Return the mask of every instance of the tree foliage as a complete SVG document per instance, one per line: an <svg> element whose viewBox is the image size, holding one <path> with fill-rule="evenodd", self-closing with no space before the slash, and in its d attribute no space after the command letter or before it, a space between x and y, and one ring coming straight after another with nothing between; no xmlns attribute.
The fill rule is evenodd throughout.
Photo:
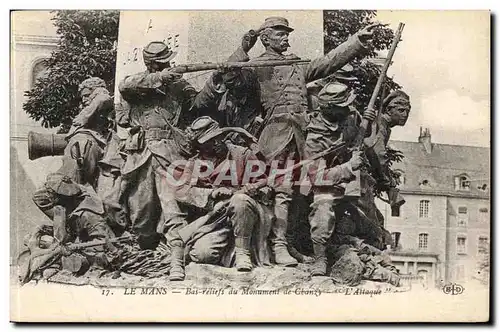
<svg viewBox="0 0 500 332"><path fill-rule="evenodd" d="M78 95L78 86L84 79L94 76L99 77L105 80L109 90L113 92L116 63L116 46L118 35L119 11L103 10L63 10L52 12L55 14L53 20L60 38L57 48L45 62L47 69L47 73L38 79L31 90L24 92L27 99L23 108L31 118L42 123L43 127L52 127L61 126L61 132L69 127L73 118L78 114L80 99Z"/></svg>
<svg viewBox="0 0 500 332"><path fill-rule="evenodd" d="M354 69L354 76L358 79L350 84L357 94L355 105L361 112L367 107L380 73L380 68L372 62L365 60L377 57L377 52L389 49L392 43L394 37L394 33L389 27L378 27L374 29L373 40L369 43L367 51L363 56L355 59L350 63ZM376 15L376 10L328 10L323 12L324 24L324 48L326 53L337 47L352 35L369 24L375 23ZM390 78L386 77L383 90L384 96L396 89L401 87ZM380 107L380 100L383 99L381 91L375 105L376 107Z"/></svg>

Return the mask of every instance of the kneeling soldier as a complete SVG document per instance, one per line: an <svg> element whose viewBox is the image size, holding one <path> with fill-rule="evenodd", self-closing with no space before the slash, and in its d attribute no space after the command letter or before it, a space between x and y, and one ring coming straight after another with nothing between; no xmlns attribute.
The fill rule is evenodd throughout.
<svg viewBox="0 0 500 332"><path fill-rule="evenodd" d="M187 218L178 218L183 212L170 210L166 226L167 240L172 248L170 280L184 280L184 258L186 253L191 261L199 263L220 264L226 266L233 266L233 262L238 271L251 271L254 265L270 265L267 241L274 215L272 211L273 193L268 187L259 188L245 183L245 172L249 170L249 166L260 161L251 149L225 142L224 137L229 133L236 132L250 135L240 128L220 128L217 122L209 117L200 117L186 130L197 153L190 161L203 161L212 165L212 171L197 175L194 182L191 178L196 170L189 166L184 169L183 177L187 175L189 183L176 188L176 199L180 206L187 205L190 211L197 210L196 220L188 224ZM231 174L232 181L228 181L227 170L236 174ZM210 222L212 216L220 222Z"/></svg>

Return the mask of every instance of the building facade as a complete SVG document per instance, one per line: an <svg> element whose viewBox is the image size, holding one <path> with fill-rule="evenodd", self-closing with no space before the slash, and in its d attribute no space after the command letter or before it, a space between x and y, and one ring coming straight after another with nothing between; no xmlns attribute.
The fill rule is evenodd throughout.
<svg viewBox="0 0 500 332"><path fill-rule="evenodd" d="M405 156L402 162L396 164L392 167L401 173L400 191L407 202L398 209L391 209L389 205L379 201L378 205L385 218L385 226L398 241L397 248L391 248L391 256L395 265L399 268L402 274L420 281L429 286L433 284L437 286L451 282L466 282L479 279L484 280L486 271L481 266L488 258L490 238L490 148L463 146L432 143L429 129L421 130L418 142L391 141L389 145L394 149L401 151Z"/></svg>
<svg viewBox="0 0 500 332"><path fill-rule="evenodd" d="M10 255L12 263L16 258L23 241L23 237L36 225L46 220L46 216L36 207L32 200L32 195L36 188L42 183L47 172L57 169L60 165L60 160L56 158L41 158L35 161L28 160L28 143L27 138L30 131L49 133L57 130L43 128L40 123L30 118L23 109L23 104L26 99L24 93L32 88L36 79L45 73L45 68L44 60L50 57L52 51L56 49L58 41L55 28L50 20L53 15L47 11L12 11L11 16L12 21L11 40L10 125L10 153L11 205L10 232L11 236Z"/></svg>

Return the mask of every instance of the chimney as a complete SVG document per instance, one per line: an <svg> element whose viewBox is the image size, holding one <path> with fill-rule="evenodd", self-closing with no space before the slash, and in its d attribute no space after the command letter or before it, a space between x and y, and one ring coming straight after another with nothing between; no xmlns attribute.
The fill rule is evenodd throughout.
<svg viewBox="0 0 500 332"><path fill-rule="evenodd" d="M422 143L427 153L431 153L432 151L431 135L430 132L429 128L425 128L423 131L421 126L420 128L420 134L418 140L419 143Z"/></svg>

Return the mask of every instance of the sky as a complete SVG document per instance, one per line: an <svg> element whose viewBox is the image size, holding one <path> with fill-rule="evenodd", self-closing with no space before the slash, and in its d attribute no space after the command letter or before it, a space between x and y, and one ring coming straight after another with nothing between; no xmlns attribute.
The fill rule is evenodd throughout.
<svg viewBox="0 0 500 332"><path fill-rule="evenodd" d="M406 24L388 74L394 78L411 97L412 110L406 126L395 128L392 133L391 140L417 141L420 126L429 128L433 142L451 144L482 146L489 147L490 141L490 12L483 11L378 11L377 18L380 22L389 23L391 28L396 29L400 21Z"/></svg>

